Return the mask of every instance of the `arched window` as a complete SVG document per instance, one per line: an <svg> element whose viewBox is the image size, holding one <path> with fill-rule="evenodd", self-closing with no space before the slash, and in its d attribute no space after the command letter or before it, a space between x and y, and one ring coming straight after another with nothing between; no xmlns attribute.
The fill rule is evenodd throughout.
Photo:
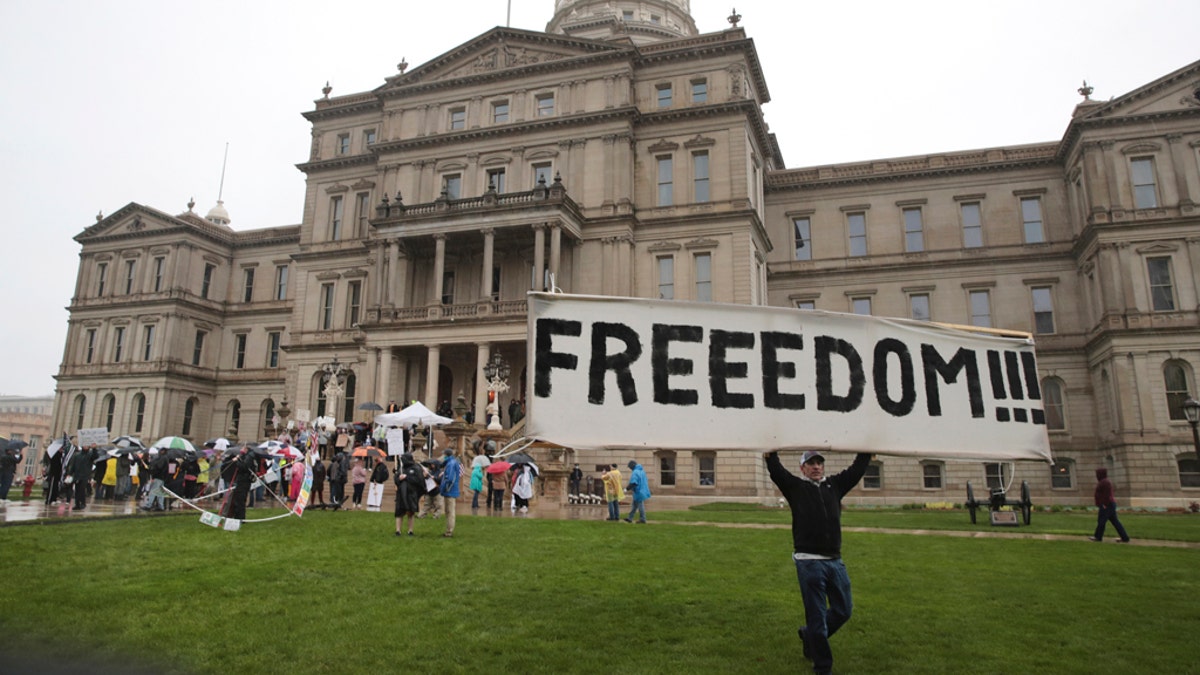
<svg viewBox="0 0 1200 675"><path fill-rule="evenodd" d="M1188 397L1189 389L1190 369L1186 362L1175 360L1165 362L1163 369L1163 375L1169 415L1170 420L1186 420L1183 404Z"/></svg>
<svg viewBox="0 0 1200 675"><path fill-rule="evenodd" d="M196 402L196 398L189 398L185 403L183 421L181 432L181 435L186 437L191 435L191 429L195 410Z"/></svg>
<svg viewBox="0 0 1200 675"><path fill-rule="evenodd" d="M240 426L241 405L239 400L234 399L229 403L228 412L228 417L229 429L232 434L237 434Z"/></svg>
<svg viewBox="0 0 1200 675"><path fill-rule="evenodd" d="M1195 453L1189 452L1180 456L1177 460L1181 488L1200 488L1200 460L1195 459Z"/></svg>
<svg viewBox="0 0 1200 675"><path fill-rule="evenodd" d="M134 396L133 403L133 412L131 424L134 433L141 433L143 429L145 413L146 398L143 394L139 393Z"/></svg>
<svg viewBox="0 0 1200 675"><path fill-rule="evenodd" d="M1057 378L1051 377L1042 381L1043 404L1047 429L1052 430L1062 430L1066 428L1065 419L1065 410L1062 381Z"/></svg>
<svg viewBox="0 0 1200 675"><path fill-rule="evenodd" d="M107 394L102 401L102 408L104 416L104 426L111 432L113 431L113 427L115 408L115 397L111 394Z"/></svg>
<svg viewBox="0 0 1200 675"><path fill-rule="evenodd" d="M313 376L313 385L316 392L315 410L318 417L326 415L326 402L324 373L318 370Z"/></svg>
<svg viewBox="0 0 1200 675"><path fill-rule="evenodd" d="M76 420L76 429L84 428L86 408L86 397L82 394L77 396L75 400Z"/></svg>
<svg viewBox="0 0 1200 675"><path fill-rule="evenodd" d="M348 422L354 420L354 413L356 386L356 375L352 372L348 372L345 379L343 396L344 400L343 408L344 414L342 419Z"/></svg>
<svg viewBox="0 0 1200 675"><path fill-rule="evenodd" d="M273 437L275 425L274 420L276 413L275 402L269 398L263 401L261 407L263 411L263 418L261 427L262 431L261 435L264 437Z"/></svg>

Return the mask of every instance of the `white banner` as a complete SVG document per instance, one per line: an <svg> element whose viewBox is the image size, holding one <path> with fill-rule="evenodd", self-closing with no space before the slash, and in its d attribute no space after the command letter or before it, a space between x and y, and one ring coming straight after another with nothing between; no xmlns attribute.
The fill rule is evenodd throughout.
<svg viewBox="0 0 1200 675"><path fill-rule="evenodd" d="M691 449L821 449L946 459L1051 461L1032 339L991 335L916 321L794 309L555 294L528 294L529 341L528 436L576 448L627 447Z"/></svg>
<svg viewBox="0 0 1200 675"><path fill-rule="evenodd" d="M106 428L90 428L86 429L77 429L76 443L79 447L86 448L92 445L104 445L108 444L109 438L109 430Z"/></svg>

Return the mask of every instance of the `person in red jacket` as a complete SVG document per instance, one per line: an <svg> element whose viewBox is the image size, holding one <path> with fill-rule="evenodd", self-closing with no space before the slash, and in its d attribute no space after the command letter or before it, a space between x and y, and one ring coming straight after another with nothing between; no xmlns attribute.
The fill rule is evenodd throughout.
<svg viewBox="0 0 1200 675"><path fill-rule="evenodd" d="M1117 516L1117 506L1114 495L1115 491L1112 482L1107 478L1107 468L1096 468L1097 483L1094 494L1095 505L1099 508L1098 521L1094 536L1088 537L1090 541L1098 542L1102 541L1107 523L1111 521L1119 535L1121 543L1127 543L1131 540Z"/></svg>

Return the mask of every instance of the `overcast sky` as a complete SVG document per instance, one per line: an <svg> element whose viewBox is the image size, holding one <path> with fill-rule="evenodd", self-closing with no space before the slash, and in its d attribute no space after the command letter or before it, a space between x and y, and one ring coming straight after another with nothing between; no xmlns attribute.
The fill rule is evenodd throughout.
<svg viewBox="0 0 1200 675"><path fill-rule="evenodd" d="M458 0L451 2L324 0L0 0L0 193L7 247L0 284L0 394L47 395L54 391L78 264L78 232L132 201L177 215L193 196L203 215L217 200L225 145L230 143L222 197L237 231L298 223L302 215L304 178L294 165L307 159L310 128L300 113L311 108L327 79L336 97L379 86L403 57L413 68L506 21L507 0ZM1100 100L1118 96L1199 59L1200 2L1195 0L871 1L691 0L692 14L701 33L723 30L733 3L758 50L772 98L764 112L789 168L1060 139L1079 96L1075 91L1086 77ZM554 0L512 0L511 26L542 31L553 12Z"/></svg>

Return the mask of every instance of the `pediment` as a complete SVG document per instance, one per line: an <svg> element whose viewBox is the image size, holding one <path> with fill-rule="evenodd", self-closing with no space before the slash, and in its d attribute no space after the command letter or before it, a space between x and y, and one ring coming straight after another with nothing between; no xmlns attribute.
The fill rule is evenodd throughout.
<svg viewBox="0 0 1200 675"><path fill-rule="evenodd" d="M499 27L459 46L406 73L390 77L383 89L450 80L482 75L487 75L607 52L627 49L598 41Z"/></svg>
<svg viewBox="0 0 1200 675"><path fill-rule="evenodd" d="M164 232L177 233L181 228L199 235L225 242L232 240L233 232L228 227L214 225L191 210L177 216L173 216L161 211L134 202L130 203L106 217L98 217L98 221L75 236L74 240L82 244L92 240L108 238L132 238L152 236Z"/></svg>
<svg viewBox="0 0 1200 675"><path fill-rule="evenodd" d="M1153 114L1176 113L1189 110L1200 110L1200 60L1114 99L1086 114L1086 118L1092 119L1135 116Z"/></svg>
<svg viewBox="0 0 1200 675"><path fill-rule="evenodd" d="M1162 242L1153 242L1149 244L1135 249L1139 255L1144 255L1163 254L1172 253L1178 250L1178 246L1170 243Z"/></svg>

